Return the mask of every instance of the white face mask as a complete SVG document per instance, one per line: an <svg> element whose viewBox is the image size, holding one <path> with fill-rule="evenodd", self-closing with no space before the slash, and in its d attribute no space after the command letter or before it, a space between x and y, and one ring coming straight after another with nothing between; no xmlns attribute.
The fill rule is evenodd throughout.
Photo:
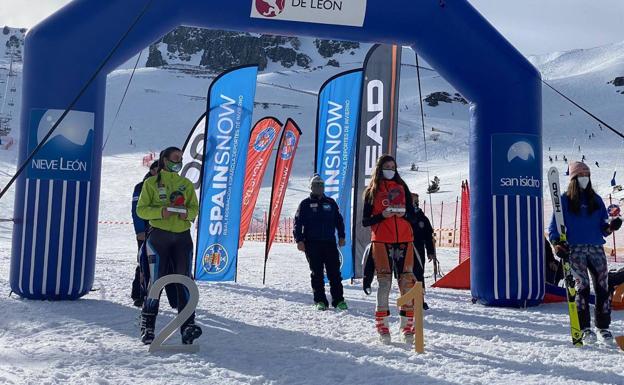
<svg viewBox="0 0 624 385"><path fill-rule="evenodd" d="M382 171L384 178L389 180L393 179L395 175L395 171L393 170L382 170Z"/></svg>
<svg viewBox="0 0 624 385"><path fill-rule="evenodd" d="M585 176L583 177L577 177L577 179L579 183L580 188L584 190L585 189L586 189L589 183L590 179L590 178Z"/></svg>

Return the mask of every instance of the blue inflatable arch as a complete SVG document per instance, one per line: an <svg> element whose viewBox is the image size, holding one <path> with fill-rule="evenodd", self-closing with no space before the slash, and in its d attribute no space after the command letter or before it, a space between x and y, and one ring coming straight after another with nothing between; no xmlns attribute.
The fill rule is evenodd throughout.
<svg viewBox="0 0 624 385"><path fill-rule="evenodd" d="M28 32L25 45L23 96L19 161L23 162L45 133L77 95L118 43L118 48L57 130L17 181L10 281L12 290L21 296L36 299L76 299L90 291L94 276L100 185L101 156L106 78L108 73L174 28L181 25L282 35L308 36L365 42L394 43L411 46L472 103L470 132L471 238L471 276L473 297L488 305L515 306L533 305L541 302L544 292L542 201L541 98L540 74L465 0L344 0L340 1L260 0L75 0ZM128 35L123 36L142 13Z"/></svg>

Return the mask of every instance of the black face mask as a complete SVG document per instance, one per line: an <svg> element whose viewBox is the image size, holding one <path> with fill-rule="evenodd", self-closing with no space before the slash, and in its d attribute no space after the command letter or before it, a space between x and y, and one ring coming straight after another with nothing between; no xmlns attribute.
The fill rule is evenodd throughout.
<svg viewBox="0 0 624 385"><path fill-rule="evenodd" d="M316 184L312 184L311 189L311 195L317 197L322 197L324 193L324 184L318 183L314 183Z"/></svg>

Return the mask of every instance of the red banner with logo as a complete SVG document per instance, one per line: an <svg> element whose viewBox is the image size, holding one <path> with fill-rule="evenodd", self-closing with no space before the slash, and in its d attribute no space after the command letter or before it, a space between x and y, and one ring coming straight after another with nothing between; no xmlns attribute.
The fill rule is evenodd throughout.
<svg viewBox="0 0 624 385"><path fill-rule="evenodd" d="M297 125L292 119L288 119L285 125L280 141L276 158L271 197L271 204L269 208L266 245L265 246L265 260L264 271L266 274L266 263L271 246L276 235L285 194L291 173L296 151L299 141L301 135L301 131Z"/></svg>
<svg viewBox="0 0 624 385"><path fill-rule="evenodd" d="M240 230L239 239L239 248L243 246L244 238L249 228L255 206L264 175L275 143L281 132L282 126L281 122L275 118L271 117L266 117L257 122L252 129L248 148L245 178L244 181L241 208Z"/></svg>

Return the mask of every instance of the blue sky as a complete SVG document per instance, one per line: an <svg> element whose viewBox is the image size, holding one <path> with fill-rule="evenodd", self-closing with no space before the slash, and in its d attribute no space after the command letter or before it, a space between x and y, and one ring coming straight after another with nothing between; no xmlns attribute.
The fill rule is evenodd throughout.
<svg viewBox="0 0 624 385"><path fill-rule="evenodd" d="M624 0L468 0L524 54L538 54L578 48L587 48L620 41L624 41ZM14 27L30 27L70 1L68 0L0 0L0 26L7 25Z"/></svg>

